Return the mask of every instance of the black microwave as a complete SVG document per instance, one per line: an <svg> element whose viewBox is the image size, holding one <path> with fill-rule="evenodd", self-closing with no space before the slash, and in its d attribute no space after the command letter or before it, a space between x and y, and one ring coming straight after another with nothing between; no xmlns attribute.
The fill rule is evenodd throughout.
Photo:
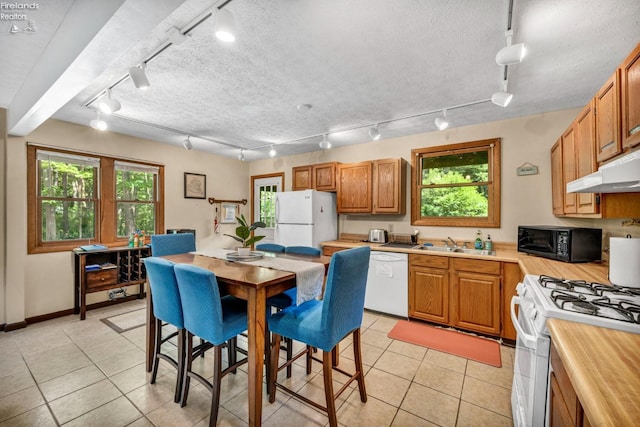
<svg viewBox="0 0 640 427"><path fill-rule="evenodd" d="M555 226L518 226L517 251L566 262L588 262L601 260L602 229Z"/></svg>

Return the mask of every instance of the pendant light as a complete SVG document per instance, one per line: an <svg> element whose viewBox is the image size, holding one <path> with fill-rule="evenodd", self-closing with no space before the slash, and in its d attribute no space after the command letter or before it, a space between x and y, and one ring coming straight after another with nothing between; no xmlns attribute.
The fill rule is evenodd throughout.
<svg viewBox="0 0 640 427"><path fill-rule="evenodd" d="M215 18L214 33L217 38L222 41L229 43L235 41L235 20L233 14L229 11L225 9L220 9L217 14Z"/></svg>

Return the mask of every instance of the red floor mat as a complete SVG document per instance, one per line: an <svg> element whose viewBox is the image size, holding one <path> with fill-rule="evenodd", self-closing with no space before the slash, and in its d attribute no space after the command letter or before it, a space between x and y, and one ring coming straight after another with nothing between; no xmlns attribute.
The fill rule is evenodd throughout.
<svg viewBox="0 0 640 427"><path fill-rule="evenodd" d="M419 322L413 321L400 320L389 333L388 337L394 339L430 348L476 361L497 367L501 367L500 344L494 341L454 331L433 327Z"/></svg>

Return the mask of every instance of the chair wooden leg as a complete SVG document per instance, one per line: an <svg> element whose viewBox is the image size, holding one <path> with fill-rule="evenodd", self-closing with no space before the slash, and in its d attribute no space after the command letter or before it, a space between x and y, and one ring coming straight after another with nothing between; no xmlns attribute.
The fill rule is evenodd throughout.
<svg viewBox="0 0 640 427"><path fill-rule="evenodd" d="M228 358L228 362L229 366L230 366L234 365L237 361L237 339L238 338L234 337L227 342ZM234 374L236 374L237 370L235 369L231 371Z"/></svg>
<svg viewBox="0 0 640 427"><path fill-rule="evenodd" d="M285 338L286 348L286 358L288 362L293 356L293 340L290 338ZM292 365L288 365L286 369L286 376L287 378L291 378L292 372Z"/></svg>
<svg viewBox="0 0 640 427"><path fill-rule="evenodd" d="M354 359L359 391L362 403L367 401L367 396L364 379L362 360L361 345L361 340L360 327L353 332L353 337Z"/></svg>
<svg viewBox="0 0 640 427"><path fill-rule="evenodd" d="M193 336L190 332L186 331L185 359L183 376L183 380L181 397L180 406L182 407L186 406L188 395L189 388L190 384L190 378L189 373L192 367L193 341Z"/></svg>
<svg viewBox="0 0 640 427"><path fill-rule="evenodd" d="M336 412L336 409L333 391L332 370L333 372L332 356L332 352L323 351L323 370L324 384L326 404L330 427L338 427ZM310 353L311 349L309 349Z"/></svg>
<svg viewBox="0 0 640 427"><path fill-rule="evenodd" d="M276 389L275 384L277 378L281 336L277 334L272 334L272 343L271 347L269 375L268 382L268 386L269 402L273 403L275 400Z"/></svg>
<svg viewBox="0 0 640 427"><path fill-rule="evenodd" d="M222 363L221 358L222 356L221 347L222 346L218 345L213 347L214 355L214 368L212 382L212 398L211 407L209 427L214 427L217 423L217 419L219 407L220 395L222 372Z"/></svg>
<svg viewBox="0 0 640 427"><path fill-rule="evenodd" d="M306 375L310 375L312 370L313 356L312 347L308 345L307 344L306 357Z"/></svg>
<svg viewBox="0 0 640 427"><path fill-rule="evenodd" d="M150 383L153 384L156 382L157 374L158 370L159 362L158 354L160 353L162 337L162 321L156 318L155 330L154 351L152 369L152 373Z"/></svg>
<svg viewBox="0 0 640 427"><path fill-rule="evenodd" d="M182 389L184 378L184 371L186 352L185 353L186 339L186 330L181 328L178 332L178 364L177 368L178 372L174 400L176 403L180 402Z"/></svg>

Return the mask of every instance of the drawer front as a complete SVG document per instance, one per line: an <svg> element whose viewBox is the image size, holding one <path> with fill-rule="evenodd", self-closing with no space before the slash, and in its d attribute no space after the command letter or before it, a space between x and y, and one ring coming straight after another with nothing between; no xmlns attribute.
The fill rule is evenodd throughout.
<svg viewBox="0 0 640 427"><path fill-rule="evenodd" d="M117 284L117 276L118 270L114 268L115 269L98 270L94 271L86 272L86 286L88 289L98 287Z"/></svg>
<svg viewBox="0 0 640 427"><path fill-rule="evenodd" d="M500 262L496 261L488 261L471 259L461 258L454 258L453 261L453 269L456 271L465 271L489 274L500 275L501 269Z"/></svg>
<svg viewBox="0 0 640 427"><path fill-rule="evenodd" d="M324 246L323 249L323 255L326 256L331 256L336 252L348 249L348 248L339 247L331 246Z"/></svg>
<svg viewBox="0 0 640 427"><path fill-rule="evenodd" d="M449 269L449 257L443 256L432 256L426 255L410 254L409 259L410 265L415 266L432 267L430 268Z"/></svg>

